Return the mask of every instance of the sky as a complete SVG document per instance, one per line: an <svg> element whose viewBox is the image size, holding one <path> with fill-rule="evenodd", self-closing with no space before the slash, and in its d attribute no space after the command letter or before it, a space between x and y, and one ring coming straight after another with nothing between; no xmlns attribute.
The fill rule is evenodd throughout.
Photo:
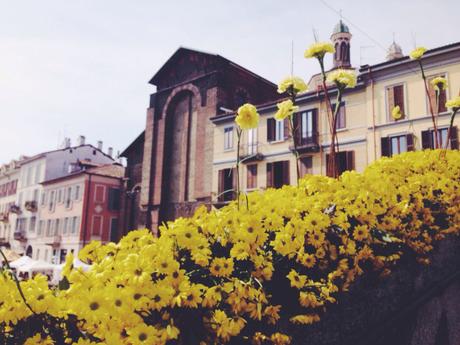
<svg viewBox="0 0 460 345"><path fill-rule="evenodd" d="M304 49L314 41L314 32L320 41L328 40L334 26L340 19L340 12L353 35L351 43L352 66L384 62L387 47L395 40L406 54L417 45L433 48L458 41L458 14L460 10L460 0L387 0L383 1L339 0L203 0L171 1L71 0L0 0L0 165L23 155L31 155L56 148L69 136L74 144L78 135L85 135L88 143L104 142L104 149L114 146L115 152L124 150L144 129L149 96L156 88L147 82L180 46L196 49L221 55L276 83L290 73L292 57L294 62L294 74L308 80L311 75L319 71L316 61L303 59Z"/></svg>

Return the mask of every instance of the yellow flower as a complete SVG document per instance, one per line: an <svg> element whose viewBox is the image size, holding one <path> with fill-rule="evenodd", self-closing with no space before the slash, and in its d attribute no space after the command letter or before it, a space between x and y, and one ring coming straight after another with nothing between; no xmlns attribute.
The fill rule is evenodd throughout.
<svg viewBox="0 0 460 345"><path fill-rule="evenodd" d="M355 240L362 241L366 239L369 235L369 231L367 227L363 225L359 225L361 226L356 226L353 233L353 236Z"/></svg>
<svg viewBox="0 0 460 345"><path fill-rule="evenodd" d="M312 324L319 321L320 319L320 317L316 314L306 314L302 315L297 315L293 317L290 318L290 321L295 324L301 324L305 325L308 324Z"/></svg>
<svg viewBox="0 0 460 345"><path fill-rule="evenodd" d="M328 73L327 77L327 81L333 83L340 89L348 88L352 88L356 86L357 80L357 79L356 75L354 71L341 69L338 69Z"/></svg>
<svg viewBox="0 0 460 345"><path fill-rule="evenodd" d="M157 344L159 341L159 334L156 328L142 323L135 327L126 331L129 336L129 340L130 344L137 345L144 345Z"/></svg>
<svg viewBox="0 0 460 345"><path fill-rule="evenodd" d="M43 336L39 333L38 333L33 336L34 337L29 338L25 341L24 345L51 345L55 344L53 340L49 337L41 337Z"/></svg>
<svg viewBox="0 0 460 345"><path fill-rule="evenodd" d="M278 93L284 93L286 92L296 94L298 93L307 91L308 87L306 83L299 77L291 76L293 77L288 77L283 80L278 86Z"/></svg>
<svg viewBox="0 0 460 345"><path fill-rule="evenodd" d="M460 109L460 96L456 96L456 97L452 99L447 101L446 103L446 107L449 108L450 108L454 111Z"/></svg>
<svg viewBox="0 0 460 345"><path fill-rule="evenodd" d="M303 288L306 282L308 276L300 275L294 270L291 270L287 277L290 281L291 287L295 287L298 289L299 289Z"/></svg>
<svg viewBox="0 0 460 345"><path fill-rule="evenodd" d="M392 110L392 116L394 120L398 120L402 118L403 114L402 116L402 113L400 109L400 106L395 106Z"/></svg>
<svg viewBox="0 0 460 345"><path fill-rule="evenodd" d="M304 56L306 58L310 58L314 57L322 59L326 53L334 53L335 49L332 43L330 42L316 42L309 46L307 50L305 51Z"/></svg>
<svg viewBox="0 0 460 345"><path fill-rule="evenodd" d="M235 121L241 129L247 129L256 128L258 125L259 119L259 115L255 106L251 104L247 103L239 107Z"/></svg>
<svg viewBox="0 0 460 345"><path fill-rule="evenodd" d="M445 90L447 87L447 80L443 77L437 77L431 80L431 82L432 86L438 91Z"/></svg>
<svg viewBox="0 0 460 345"><path fill-rule="evenodd" d="M292 101L293 100L286 100L282 102L277 104L278 110L274 116L276 120L283 120L287 117L292 115L294 112L298 111L299 107L294 105Z"/></svg>
<svg viewBox="0 0 460 345"><path fill-rule="evenodd" d="M215 258L212 262L210 266L210 273L215 276L220 277L226 277L230 276L233 271L233 260L230 258Z"/></svg>
<svg viewBox="0 0 460 345"><path fill-rule="evenodd" d="M425 47L418 47L411 51L409 55L411 59L416 60L422 59L421 58L427 50Z"/></svg>
<svg viewBox="0 0 460 345"><path fill-rule="evenodd" d="M288 336L288 335L277 332L273 334L272 334L270 338L270 339L274 345L287 345L291 344L291 337Z"/></svg>

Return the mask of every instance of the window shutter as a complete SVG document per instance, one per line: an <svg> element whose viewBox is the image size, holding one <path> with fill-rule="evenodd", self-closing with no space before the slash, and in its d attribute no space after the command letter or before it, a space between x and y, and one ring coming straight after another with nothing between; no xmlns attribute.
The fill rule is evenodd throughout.
<svg viewBox="0 0 460 345"><path fill-rule="evenodd" d="M232 181L232 190L233 188L234 192L228 194L231 195L232 195L232 199L236 199L237 195L236 196L237 184L237 172L236 167L228 170L231 175Z"/></svg>
<svg viewBox="0 0 460 345"><path fill-rule="evenodd" d="M220 194L223 193L224 189L224 176L225 170L219 170L218 173L218 192L219 196L218 200L221 201L225 200L224 199L224 196Z"/></svg>
<svg viewBox="0 0 460 345"><path fill-rule="evenodd" d="M459 149L458 136L458 130L457 126L453 126L451 130L450 137L450 141L451 149Z"/></svg>
<svg viewBox="0 0 460 345"><path fill-rule="evenodd" d="M273 178L274 178L273 171L273 163L267 163L267 188L272 187L273 187L274 183Z"/></svg>
<svg viewBox="0 0 460 345"><path fill-rule="evenodd" d="M290 172L289 168L290 166L290 162L289 160L287 161L283 161L282 164L283 180L283 184L286 185L290 184Z"/></svg>
<svg viewBox="0 0 460 345"><path fill-rule="evenodd" d="M267 120L267 141L274 141L275 139L275 127L276 125L275 120L274 118L270 118L268 119Z"/></svg>
<svg viewBox="0 0 460 345"><path fill-rule="evenodd" d="M394 92L394 102L395 106L399 106L403 117L405 117L404 100L404 89L403 85L398 85L393 88Z"/></svg>
<svg viewBox="0 0 460 345"><path fill-rule="evenodd" d="M312 129L313 141L314 143L318 143L318 109L313 109L312 114Z"/></svg>
<svg viewBox="0 0 460 345"><path fill-rule="evenodd" d="M414 143L414 137L412 133L406 135L407 147L407 151L413 151L415 150Z"/></svg>
<svg viewBox="0 0 460 345"><path fill-rule="evenodd" d="M381 139L381 153L382 157L389 157L391 156L390 147L390 138L388 137L384 137L382 138Z"/></svg>
<svg viewBox="0 0 460 345"><path fill-rule="evenodd" d="M394 88L390 88L392 87L388 88L387 89L387 96L388 110L389 118L392 119L392 111L395 106L394 93Z"/></svg>
<svg viewBox="0 0 460 345"><path fill-rule="evenodd" d="M447 110L445 104L447 100L446 95L446 90L442 90L440 93L439 97L438 112L439 113L446 112Z"/></svg>
<svg viewBox="0 0 460 345"><path fill-rule="evenodd" d="M296 142L297 146L301 144L302 126L302 114L300 113L295 113L293 118L294 128L294 138Z"/></svg>
<svg viewBox="0 0 460 345"><path fill-rule="evenodd" d="M430 78L427 80L427 84L428 92L429 96L427 101L428 103L428 112L430 112L430 103L431 101L431 106L435 115L439 112L437 111L436 106L436 95L435 90L431 82L434 78Z"/></svg>
<svg viewBox="0 0 460 345"><path fill-rule="evenodd" d="M289 138L291 136L290 132L289 117L288 117L283 120L284 132L284 138L285 140Z"/></svg>
<svg viewBox="0 0 460 345"><path fill-rule="evenodd" d="M432 148L431 131L429 130L425 130L427 131L422 131L421 135L422 137L422 148L425 149L430 149Z"/></svg>
<svg viewBox="0 0 460 345"><path fill-rule="evenodd" d="M348 170L350 171L355 169L354 164L354 151L347 151L346 154L346 169L344 170Z"/></svg>

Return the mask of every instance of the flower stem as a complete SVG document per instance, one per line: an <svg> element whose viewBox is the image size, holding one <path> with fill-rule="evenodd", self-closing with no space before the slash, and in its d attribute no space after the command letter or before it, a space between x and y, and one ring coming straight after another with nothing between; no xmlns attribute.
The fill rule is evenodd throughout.
<svg viewBox="0 0 460 345"><path fill-rule="evenodd" d="M433 128L435 140L435 148L439 148L440 144L438 138L438 133L436 123L435 114L434 114L432 102L428 88L427 82L423 66L422 61L423 60L419 59L419 64L421 71L425 89L425 92L428 99L429 107L430 112L433 124Z"/></svg>
<svg viewBox="0 0 460 345"><path fill-rule="evenodd" d="M299 185L300 175L300 168L299 161L300 159L297 147L297 141L296 132L297 128L294 127L294 114L289 115L289 123L290 133L293 141L295 161L296 163L296 177L297 185ZM294 92L291 96L291 99L294 107L295 104L295 95Z"/></svg>
<svg viewBox="0 0 460 345"><path fill-rule="evenodd" d="M241 139L242 129L238 128L237 129L237 150L236 169L236 189L237 207L239 211L240 205L240 190L239 175L240 155L240 143Z"/></svg>

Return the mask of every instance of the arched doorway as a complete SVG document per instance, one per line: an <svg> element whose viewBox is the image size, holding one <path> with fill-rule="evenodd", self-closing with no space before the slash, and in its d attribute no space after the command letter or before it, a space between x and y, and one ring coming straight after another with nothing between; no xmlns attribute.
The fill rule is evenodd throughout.
<svg viewBox="0 0 460 345"><path fill-rule="evenodd" d="M26 250L26 255L31 258L34 258L32 257L33 255L33 250L32 246L29 245Z"/></svg>

